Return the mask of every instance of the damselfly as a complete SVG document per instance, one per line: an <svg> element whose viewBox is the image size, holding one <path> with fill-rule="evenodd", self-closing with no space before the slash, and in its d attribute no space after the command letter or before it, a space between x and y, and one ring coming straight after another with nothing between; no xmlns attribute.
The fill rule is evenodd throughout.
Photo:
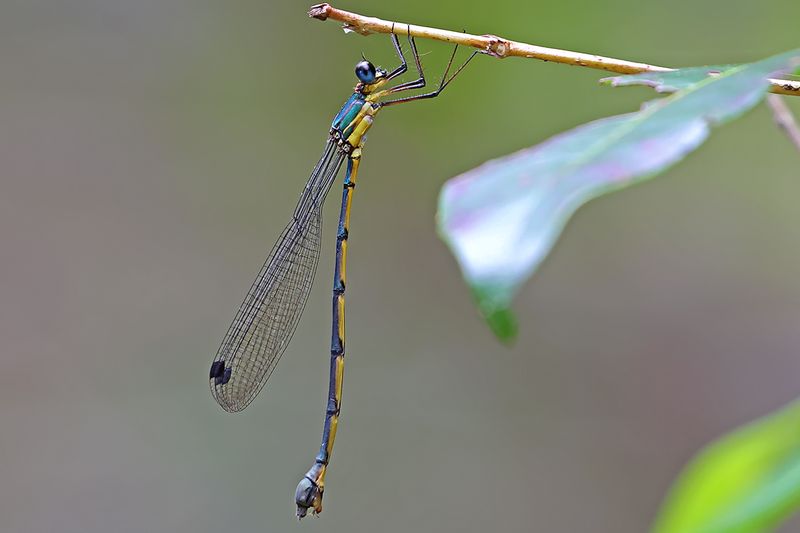
<svg viewBox="0 0 800 533"><path fill-rule="evenodd" d="M291 219L274 246L250 289L221 344L210 370L211 389L214 397L225 411L236 412L245 408L264 386L293 335L309 295L319 257L323 202L344 161L347 161L336 241L336 255L333 288L333 309L329 390L321 446L313 465L300 482L296 491L297 516L303 518L310 508L313 513L321 512L326 472L335 439L341 403L344 356L344 304L346 260L351 202L366 134L378 112L384 107L438 96L478 52L472 53L467 60L450 75L457 48L454 48L438 88L431 92L396 98L391 97L399 92L424 88L426 81L415 42L408 29L406 33L418 75L418 79L387 87L388 82L407 72L408 65L397 35L392 31L391 40L401 63L390 72L376 67L365 59L356 64L355 73L359 81L352 94L334 118L323 154L310 176Z"/></svg>

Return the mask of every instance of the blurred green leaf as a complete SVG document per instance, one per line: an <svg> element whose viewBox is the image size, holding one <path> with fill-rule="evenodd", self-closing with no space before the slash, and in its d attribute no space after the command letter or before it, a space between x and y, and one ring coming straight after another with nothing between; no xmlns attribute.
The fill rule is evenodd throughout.
<svg viewBox="0 0 800 533"><path fill-rule="evenodd" d="M670 93L686 89L706 79L711 75L718 75L737 66L738 65L718 65L716 66L709 66L693 67L670 71L658 72L649 72L604 78L600 80L601 84L614 87L633 86L640 85L649 87L660 93Z"/></svg>
<svg viewBox="0 0 800 533"><path fill-rule="evenodd" d="M800 402L795 402L782 410L737 430L707 447L689 464L673 486L653 527L653 533L743 533L771 531L800 506Z"/></svg>
<svg viewBox="0 0 800 533"><path fill-rule="evenodd" d="M447 182L440 195L437 219L439 233L452 250L484 316L500 339L507 340L514 334L514 328L497 328L496 317L503 317L503 323L514 323L509 308L514 295L521 285L538 267L549 252L570 216L585 202L602 194L625 187L658 173L681 159L705 141L711 126L739 116L762 99L768 86L767 78L774 73L789 70L800 62L800 49L755 63L735 67L718 76L707 78L682 91L647 106L640 112L597 120L554 137L539 145L484 164Z"/></svg>

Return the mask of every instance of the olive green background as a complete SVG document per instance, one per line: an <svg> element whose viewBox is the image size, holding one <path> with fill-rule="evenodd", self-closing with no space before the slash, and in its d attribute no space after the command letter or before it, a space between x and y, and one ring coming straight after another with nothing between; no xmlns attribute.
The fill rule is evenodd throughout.
<svg viewBox="0 0 800 533"><path fill-rule="evenodd" d="M603 198L578 211L552 255L517 299L521 336L511 349L496 342L475 312L454 261L434 232L437 192L446 178L594 118L633 110L651 96L646 90L600 88L598 72L528 60L478 57L440 99L384 110L370 133L354 203L348 269L348 346L343 413L321 518L295 523L292 491L317 451L327 383L333 231L338 193L331 193L318 280L295 338L265 390L244 413L224 414L208 393L207 370L217 346L254 275L285 223L322 146L331 119L354 85L353 66L362 53L379 65L395 65L388 37L343 35L337 23L309 20L304 2L169 0L4 0L0 6L0 362L0 530L11 533L272 532L645 532L675 474L704 442L786 403L800 394L800 157L773 125L765 107L716 132L696 154L652 182ZM338 6L371 15L672 66L748 61L796 47L800 2L788 0L490 2L349 1ZM437 81L450 50L442 43L419 42L430 81Z"/></svg>

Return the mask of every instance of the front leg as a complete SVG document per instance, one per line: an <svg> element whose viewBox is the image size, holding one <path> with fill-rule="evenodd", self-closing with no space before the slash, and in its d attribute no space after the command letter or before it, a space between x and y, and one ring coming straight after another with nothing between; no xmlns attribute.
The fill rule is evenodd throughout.
<svg viewBox="0 0 800 533"><path fill-rule="evenodd" d="M407 71L407 63L397 36L394 32L394 25L393 23L391 38L396 52L401 62L401 64L393 70L387 75L387 81L392 79L403 74Z"/></svg>
<svg viewBox="0 0 800 533"><path fill-rule="evenodd" d="M413 81L408 81L381 92L383 94L387 94L412 89L420 89L425 86L425 75L422 70L422 64L419 58L419 53L417 50L417 43L411 33L411 26L409 25L406 31L408 38L408 42L411 46L411 53L414 57L414 63L417 68L417 75L420 77ZM400 42L394 32L394 26L392 26L392 42L403 64L398 67L394 70L386 77L387 81L396 77L408 70L408 66L403 50L400 46Z"/></svg>

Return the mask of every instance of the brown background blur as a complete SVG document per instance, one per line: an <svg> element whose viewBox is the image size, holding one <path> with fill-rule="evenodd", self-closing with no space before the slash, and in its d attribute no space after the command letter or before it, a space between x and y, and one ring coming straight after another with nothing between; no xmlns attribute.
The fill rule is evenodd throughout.
<svg viewBox="0 0 800 533"><path fill-rule="evenodd" d="M386 110L375 124L365 151L353 213L348 286L348 353L343 414L321 519L295 524L292 491L317 452L327 383L332 246L337 203L331 194L320 271L304 319L269 385L249 409L237 416L222 413L207 390L208 365L252 278L287 220L326 136L330 120L355 83L352 68L362 52L379 65L395 65L388 38L344 35L336 23L307 20L305 2L170 0L3 0L0 10L0 362L0 531L16 533L267 532L643 532L676 473L698 448L717 435L786 403L800 394L800 208L800 161L763 107L715 134L701 150L653 182L601 199L580 210L553 253L517 300L521 336L510 350L496 342L477 316L453 259L434 233L437 192L448 177L589 120L631 110L653 95L642 89L614 90L597 86L598 72L525 60L478 57L441 99ZM351 0L338 6L378 16L673 66L753 60L797 46L798 2L733 0L498 2L483 5L423 0L383 3ZM449 53L446 44L419 42L431 81L437 81Z"/></svg>

